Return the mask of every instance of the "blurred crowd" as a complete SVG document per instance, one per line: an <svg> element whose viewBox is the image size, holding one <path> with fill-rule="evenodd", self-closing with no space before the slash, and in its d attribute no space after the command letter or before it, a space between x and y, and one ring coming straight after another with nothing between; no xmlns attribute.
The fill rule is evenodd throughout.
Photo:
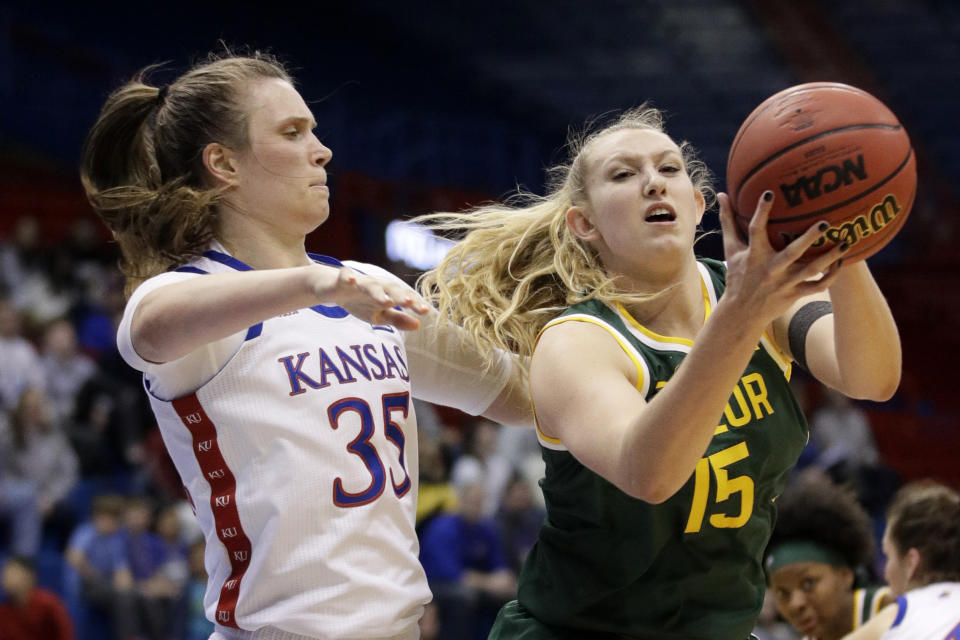
<svg viewBox="0 0 960 640"><path fill-rule="evenodd" d="M204 542L152 417L139 374L125 365L116 350L115 333L124 302L113 246L103 242L92 219L77 218L66 239L52 247L43 242L39 220L23 216L0 245L0 552L3 562L0 634L3 638L106 640L206 640L213 628L203 614ZM425 640L485 638L499 606L515 597L520 566L535 541L545 514L538 482L544 469L535 432L496 424L419 402L420 489L417 516L422 561L435 596L420 625ZM817 387L798 374L794 386L811 422L811 440L795 474L822 473L836 483L853 487L880 535L884 508L901 481L879 456L866 415L855 403ZM757 633L760 638L798 638L772 606L765 607ZM873 577L882 576L878 554Z"/></svg>

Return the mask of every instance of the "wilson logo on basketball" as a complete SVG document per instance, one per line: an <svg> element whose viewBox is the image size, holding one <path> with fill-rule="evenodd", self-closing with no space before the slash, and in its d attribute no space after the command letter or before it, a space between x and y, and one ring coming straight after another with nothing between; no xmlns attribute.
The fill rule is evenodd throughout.
<svg viewBox="0 0 960 640"><path fill-rule="evenodd" d="M816 247L821 246L828 241L834 244L847 242L851 247L864 238L878 232L889 224L901 213L902 208L894 194L887 194L883 200L872 207L869 211L839 225L828 228L821 237L812 246Z"/></svg>
<svg viewBox="0 0 960 640"><path fill-rule="evenodd" d="M855 160L848 158L844 159L841 164L825 166L819 169L812 177L802 176L793 184L781 184L780 188L787 202L787 207L795 207L801 205L804 201L804 197L809 201L853 183L854 179L862 181L868 178L864 162L864 156L860 153Z"/></svg>

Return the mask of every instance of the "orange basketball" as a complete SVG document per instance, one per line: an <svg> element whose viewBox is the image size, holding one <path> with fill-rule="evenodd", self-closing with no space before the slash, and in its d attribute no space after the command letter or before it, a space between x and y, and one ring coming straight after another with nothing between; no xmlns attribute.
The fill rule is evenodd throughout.
<svg viewBox="0 0 960 640"><path fill-rule="evenodd" d="M850 244L844 262L866 259L887 244L902 226L913 205L917 180L914 154L907 133L894 114L881 101L861 90L841 83L819 82L799 85L780 91L760 104L742 124L732 144L727 165L727 188L738 226L744 235L762 193L769 188L775 195L768 226L770 241L779 250L814 224L825 219L831 226L802 259L808 260L843 242Z"/></svg>

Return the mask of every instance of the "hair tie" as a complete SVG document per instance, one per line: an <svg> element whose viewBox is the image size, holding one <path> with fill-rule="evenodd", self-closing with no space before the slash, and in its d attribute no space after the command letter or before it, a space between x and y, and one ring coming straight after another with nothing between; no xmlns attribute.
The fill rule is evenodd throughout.
<svg viewBox="0 0 960 640"><path fill-rule="evenodd" d="M165 101L169 89L169 85L164 85L158 89L158 93L156 97L156 103L158 107L163 105Z"/></svg>

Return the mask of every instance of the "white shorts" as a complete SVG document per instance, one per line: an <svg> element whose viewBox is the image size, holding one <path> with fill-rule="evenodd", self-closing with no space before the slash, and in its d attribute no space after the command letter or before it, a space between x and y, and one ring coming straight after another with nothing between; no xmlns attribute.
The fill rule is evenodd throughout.
<svg viewBox="0 0 960 640"><path fill-rule="evenodd" d="M318 640L315 638L291 633L268 627L259 629L255 631L245 631L217 625L214 632L208 640ZM410 629L400 634L388 637L369 638L363 640L420 640L419 625L413 625Z"/></svg>

